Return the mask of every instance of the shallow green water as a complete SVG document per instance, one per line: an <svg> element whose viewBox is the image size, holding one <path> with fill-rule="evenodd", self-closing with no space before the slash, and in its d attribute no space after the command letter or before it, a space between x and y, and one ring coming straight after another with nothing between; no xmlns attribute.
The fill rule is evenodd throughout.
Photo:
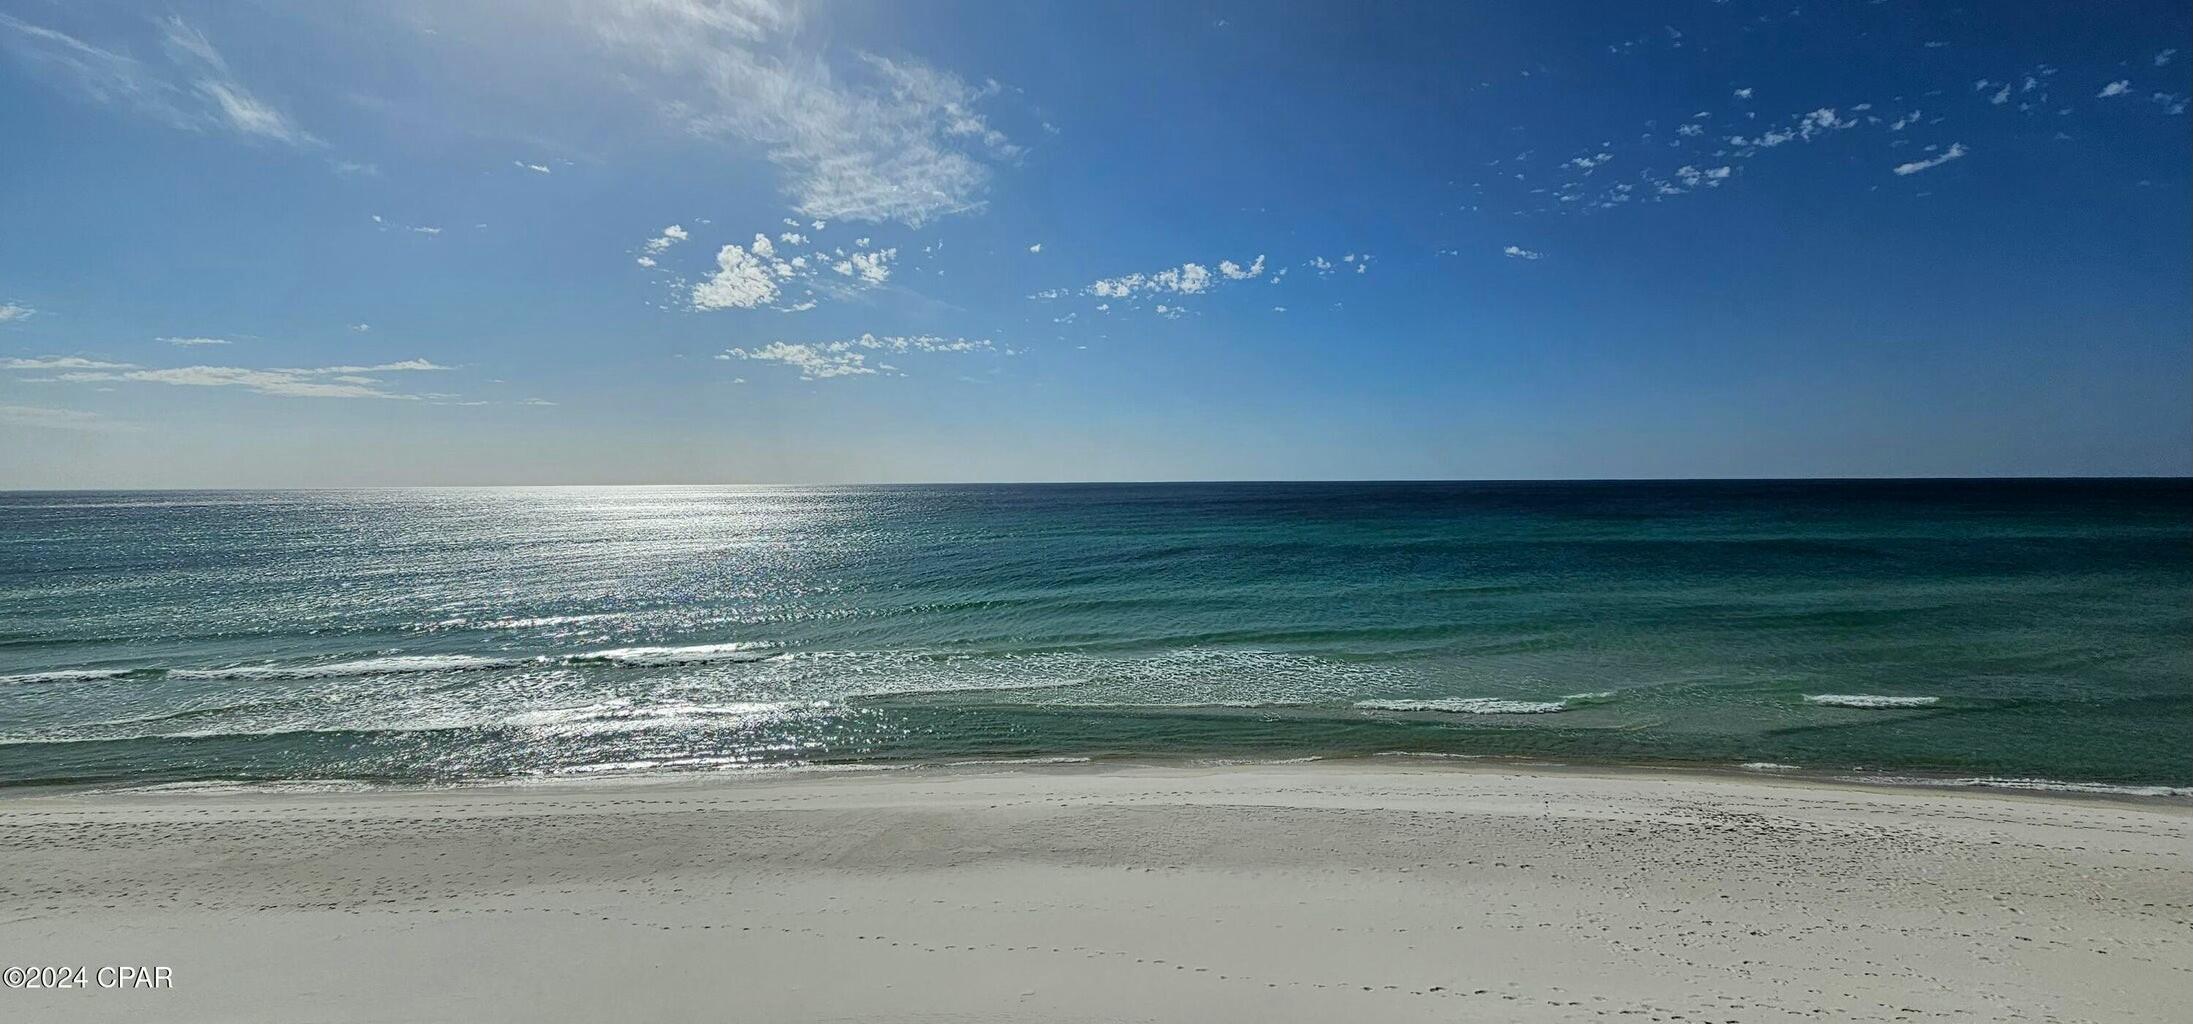
<svg viewBox="0 0 2193 1024"><path fill-rule="evenodd" d="M2181 785L2193 782L2193 491L2187 481L1104 485L832 488L612 488L0 495L0 783L308 779L436 780L765 764L1093 756L1277 757L1398 751L1717 764L1768 762L1818 769Z"/></svg>

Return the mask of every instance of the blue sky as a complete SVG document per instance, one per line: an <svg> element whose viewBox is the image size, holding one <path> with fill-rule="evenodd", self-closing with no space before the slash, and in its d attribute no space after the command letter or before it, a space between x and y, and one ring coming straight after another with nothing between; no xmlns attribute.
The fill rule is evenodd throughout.
<svg viewBox="0 0 2193 1024"><path fill-rule="evenodd" d="M2182 474L2193 468L2193 207L2189 207L2189 14L2185 4L1097 4L704 2L695 0L138 4L0 0L0 487L1000 480Z"/></svg>

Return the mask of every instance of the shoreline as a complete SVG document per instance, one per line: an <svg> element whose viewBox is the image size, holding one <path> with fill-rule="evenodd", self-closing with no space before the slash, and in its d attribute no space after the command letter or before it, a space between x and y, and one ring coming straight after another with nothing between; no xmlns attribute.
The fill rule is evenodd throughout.
<svg viewBox="0 0 2193 1024"><path fill-rule="evenodd" d="M1540 758L1436 752L1384 751L1373 753L1260 757L1050 755L935 761L780 762L695 769L647 769L455 779L215 779L144 783L84 782L28 782L0 785L0 809L12 800L78 796L125 797L134 795L376 793L521 790L534 787L615 788L621 786L688 785L735 785L778 779L860 776L875 773L947 774L998 771L1107 771L1143 768L1185 770L1270 767L1295 765L1420 767L1425 769L1529 774L1679 777L1792 786L1892 792L1929 792L2024 799L2121 802L2130 805L2193 806L2193 784L2096 782L1999 776L1933 775L1904 770L1853 768L1830 769L1764 763L1726 764L1620 761L1557 761Z"/></svg>

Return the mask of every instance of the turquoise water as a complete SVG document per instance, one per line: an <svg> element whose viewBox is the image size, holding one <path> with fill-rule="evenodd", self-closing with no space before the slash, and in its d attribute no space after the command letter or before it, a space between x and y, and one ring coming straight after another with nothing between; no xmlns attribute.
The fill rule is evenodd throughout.
<svg viewBox="0 0 2193 1024"><path fill-rule="evenodd" d="M1768 762L1817 770L2177 785L2193 780L2193 487L2183 481L1309 484L512 489L0 494L0 783L240 780L448 780L766 765L1066 757L1277 757L1405 752L1716 765Z"/></svg>

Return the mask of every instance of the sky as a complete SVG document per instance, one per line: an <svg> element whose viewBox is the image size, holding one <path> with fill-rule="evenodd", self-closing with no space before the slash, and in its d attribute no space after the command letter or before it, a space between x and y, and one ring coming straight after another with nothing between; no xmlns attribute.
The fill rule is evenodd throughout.
<svg viewBox="0 0 2193 1024"><path fill-rule="evenodd" d="M2193 469L2192 12L2185 3L1078 3L593 0L0 1L0 488L1117 480L2182 475Z"/></svg>

